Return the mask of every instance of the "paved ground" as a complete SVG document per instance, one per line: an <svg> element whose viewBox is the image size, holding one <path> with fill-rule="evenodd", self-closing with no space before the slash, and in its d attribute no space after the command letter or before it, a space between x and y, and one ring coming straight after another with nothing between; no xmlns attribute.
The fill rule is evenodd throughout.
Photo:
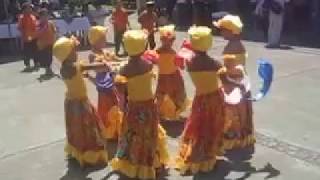
<svg viewBox="0 0 320 180"><path fill-rule="evenodd" d="M214 172L193 177L181 177L175 170L170 170L168 175L160 179L191 179L200 180L244 179L257 180L266 179L297 180L305 179L312 180L320 180L320 147L319 130L320 125L318 108L320 104L320 100L317 95L320 87L318 81L320 65L320 50L297 47L287 50L268 50L264 48L264 44L245 42L249 53L248 68L254 86L258 87L258 78L256 74L256 59L261 58L268 58L274 64L276 71L276 77L270 95L262 101L255 104L255 123L257 131L258 141L252 158L246 151L234 152L229 155L230 160L221 161ZM118 175L110 174L110 168L91 169L81 170L74 162L68 163L64 160L63 147L65 135L63 113L64 86L61 80L57 78L41 81L38 78L41 72L27 73L19 73L23 67L22 62L16 62L0 66L0 112L1 116L0 137L0 179L7 180L79 180L118 179ZM177 147L178 141L177 137L181 131L182 124L165 124L170 136L169 141L170 154L174 157ZM212 55L219 56L225 43L221 38L216 38L214 47L211 53ZM193 87L187 74L185 79L189 97L193 95ZM90 96L94 102L97 96L94 87L90 86ZM186 35L179 32L177 43L178 45ZM88 52L82 52L81 56L86 57ZM54 65L56 71L59 65ZM108 146L114 148L114 143Z"/></svg>

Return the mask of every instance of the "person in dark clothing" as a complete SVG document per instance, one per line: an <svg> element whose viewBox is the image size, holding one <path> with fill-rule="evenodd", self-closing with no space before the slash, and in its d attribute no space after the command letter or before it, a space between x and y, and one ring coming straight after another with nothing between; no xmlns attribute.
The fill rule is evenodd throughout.
<svg viewBox="0 0 320 180"><path fill-rule="evenodd" d="M198 26L206 26L211 27L211 14L212 12L211 7L211 3L207 0L193 0L193 24L194 24Z"/></svg>
<svg viewBox="0 0 320 180"><path fill-rule="evenodd" d="M176 5L177 1L178 0L167 0L167 7L168 17L169 21L173 21L173 11Z"/></svg>

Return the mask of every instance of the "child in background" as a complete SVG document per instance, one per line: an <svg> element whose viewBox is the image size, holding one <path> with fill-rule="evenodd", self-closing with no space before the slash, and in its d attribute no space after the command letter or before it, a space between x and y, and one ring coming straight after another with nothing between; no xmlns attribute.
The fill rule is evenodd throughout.
<svg viewBox="0 0 320 180"><path fill-rule="evenodd" d="M53 54L61 64L61 75L67 88L65 102L65 117L66 125L67 143L65 149L66 154L79 162L81 166L103 164L107 164L108 158L108 154L105 150L100 133L104 128L103 122L100 119L95 109L89 101L87 94L87 88L82 73L82 71L94 70L104 72L109 70L105 63L94 63L87 65L79 62L76 50L77 42L74 38L62 37L56 41L53 47Z"/></svg>
<svg viewBox="0 0 320 180"><path fill-rule="evenodd" d="M114 27L115 39L115 53L118 57L119 55L120 47L123 43L122 38L123 40L123 35L127 29L127 27L131 27L130 26L128 18L128 13L126 9L124 8L121 0L117 0L117 2L116 6L113 11L111 19ZM125 52L124 54L126 54Z"/></svg>
<svg viewBox="0 0 320 180"><path fill-rule="evenodd" d="M249 88L245 81L241 81L246 74L246 70L245 66L246 62L247 54L246 50L241 41L241 33L243 25L239 16L227 15L225 17L214 23L214 25L220 29L222 35L228 42L227 46L225 47L223 52L224 56L224 63L227 69L227 79L223 82L224 90L228 95L240 86L241 92L241 99L236 103L231 103L226 101L227 106L226 109L226 122L224 138L224 149L227 150L237 148L242 148L253 145L255 142L253 121L252 102L246 99L251 98L251 93Z"/></svg>
<svg viewBox="0 0 320 180"><path fill-rule="evenodd" d="M220 148L221 141L223 133L224 119L225 119L224 112L225 112L223 95L221 89L222 87L219 74L221 67L222 67L219 62L208 56L207 51L212 47L212 40L211 29L204 27L193 27L188 31L191 41L191 45L195 55L191 60L187 62L187 70L196 89L191 114L186 123L181 139L178 157L176 161L176 168L179 169L182 174L189 172L193 174L200 172L209 172L215 167L216 161Z"/></svg>
<svg viewBox="0 0 320 180"><path fill-rule="evenodd" d="M162 43L161 47L156 51L159 55L159 60L158 64L159 68L159 76L157 90L157 97L160 108L160 113L162 118L169 120L179 120L181 112L185 111L188 103L185 90L184 83L181 73L178 66L177 66L175 61L176 59L176 51L172 47L175 40L175 34L174 25L164 26L159 28L160 35L160 39Z"/></svg>
<svg viewBox="0 0 320 180"><path fill-rule="evenodd" d="M107 139L117 139L119 135L121 120L122 122L122 112L119 106L119 100L117 90L114 84L114 74L111 72L97 72L96 74L95 81L98 93L98 112L106 128L103 132L103 137ZM107 29L101 26L94 26L89 29L88 35L88 39L91 46L91 53L89 54L89 58L90 62L105 62L114 60L114 56L111 54L103 50L106 45L106 35Z"/></svg>
<svg viewBox="0 0 320 180"><path fill-rule="evenodd" d="M157 16L155 12L154 11L154 2L152 1L150 1L146 3L147 7L147 9L141 13L138 19L139 23L141 24L142 28L143 29L147 30L149 34L148 36L148 40L149 48L153 50L156 46L154 34L157 27Z"/></svg>
<svg viewBox="0 0 320 180"><path fill-rule="evenodd" d="M38 57L38 61L41 65L41 66L45 68L45 73L44 75L48 76L52 76L53 72L51 68L52 60L52 47L55 41L56 35L56 30L55 26L52 22L48 20L48 10L46 9L41 9L40 13L39 14L39 23L37 33L36 35L37 39Z"/></svg>
<svg viewBox="0 0 320 180"><path fill-rule="evenodd" d="M18 21L18 29L21 33L23 42L23 56L25 68L24 71L29 72L33 70L30 66L30 60L33 59L34 63L34 70L38 70L40 66L39 63L35 57L36 53L36 39L35 34L36 36L37 21L36 17L32 14L32 6L33 5L28 2L24 2L26 3L23 3L22 8L23 14L19 16Z"/></svg>
<svg viewBox="0 0 320 180"><path fill-rule="evenodd" d="M166 133L159 123L159 116L152 87L154 76L152 71L153 67L152 63L141 59L141 57L144 52L147 41L147 35L144 31L138 30L133 30L125 32L124 36L124 45L129 55L129 62L120 71L121 75L127 78L128 100L127 110L122 125L122 131L116 156L112 161L112 167L114 171L118 171L130 178L147 179L156 179L156 172L163 169L168 161L168 154L166 144Z"/></svg>

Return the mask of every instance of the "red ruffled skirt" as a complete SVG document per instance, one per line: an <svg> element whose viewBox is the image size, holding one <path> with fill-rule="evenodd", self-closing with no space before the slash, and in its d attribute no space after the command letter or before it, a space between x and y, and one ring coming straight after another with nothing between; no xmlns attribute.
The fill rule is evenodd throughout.
<svg viewBox="0 0 320 180"><path fill-rule="evenodd" d="M178 157L176 161L176 166L180 171L183 174L189 171L194 174L201 172L206 172L210 171L214 168L216 161L216 157L219 153L222 139L224 122L225 116L225 111L223 95L220 91L217 91L206 95L202 95L196 96L193 102L191 115L190 116L186 123L184 132L183 132L181 145L180 145Z"/></svg>

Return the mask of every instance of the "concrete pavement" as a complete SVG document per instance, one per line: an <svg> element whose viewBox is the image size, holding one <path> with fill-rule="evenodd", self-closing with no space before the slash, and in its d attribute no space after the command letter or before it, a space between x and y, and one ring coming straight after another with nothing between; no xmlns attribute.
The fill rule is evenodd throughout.
<svg viewBox="0 0 320 180"><path fill-rule="evenodd" d="M256 150L252 158L246 156L246 152L235 152L235 160L231 162L227 161L221 161L214 172L193 177L181 177L175 170L170 170L169 175L163 179L242 179L250 179L254 180L267 179L300 180L304 178L310 180L320 180L320 144L319 133L320 122L318 118L320 114L317 110L320 104L318 93L320 86L318 82L320 64L319 60L320 50L298 47L288 50L267 50L262 43L245 42L249 55L248 68L254 87L258 86L258 78L256 74L256 60L261 57L269 59L275 65L275 80L270 95L262 101L255 104L255 122L258 138ZM19 73L23 67L22 62L16 62L0 66L0 111L1 116L0 137L0 180L51 180L59 179L63 180L84 179L118 179L117 175L108 175L111 169L107 168L95 170L90 169L82 171L75 163L68 165L63 156L63 144L65 135L63 113L64 86L61 80L56 78L41 82L37 79L42 72L26 73ZM169 148L174 158L178 142L177 137L181 131L182 124L175 125L167 125L170 134L169 143ZM219 56L225 43L221 38L215 38L215 44L210 54ZM193 96L193 88L189 77L185 75L186 86L189 96ZM94 87L90 85L90 96L95 103L96 95ZM186 33L179 33L176 45L180 45ZM86 58L88 52L82 52L81 57ZM54 69L58 73L58 65L54 64Z"/></svg>

